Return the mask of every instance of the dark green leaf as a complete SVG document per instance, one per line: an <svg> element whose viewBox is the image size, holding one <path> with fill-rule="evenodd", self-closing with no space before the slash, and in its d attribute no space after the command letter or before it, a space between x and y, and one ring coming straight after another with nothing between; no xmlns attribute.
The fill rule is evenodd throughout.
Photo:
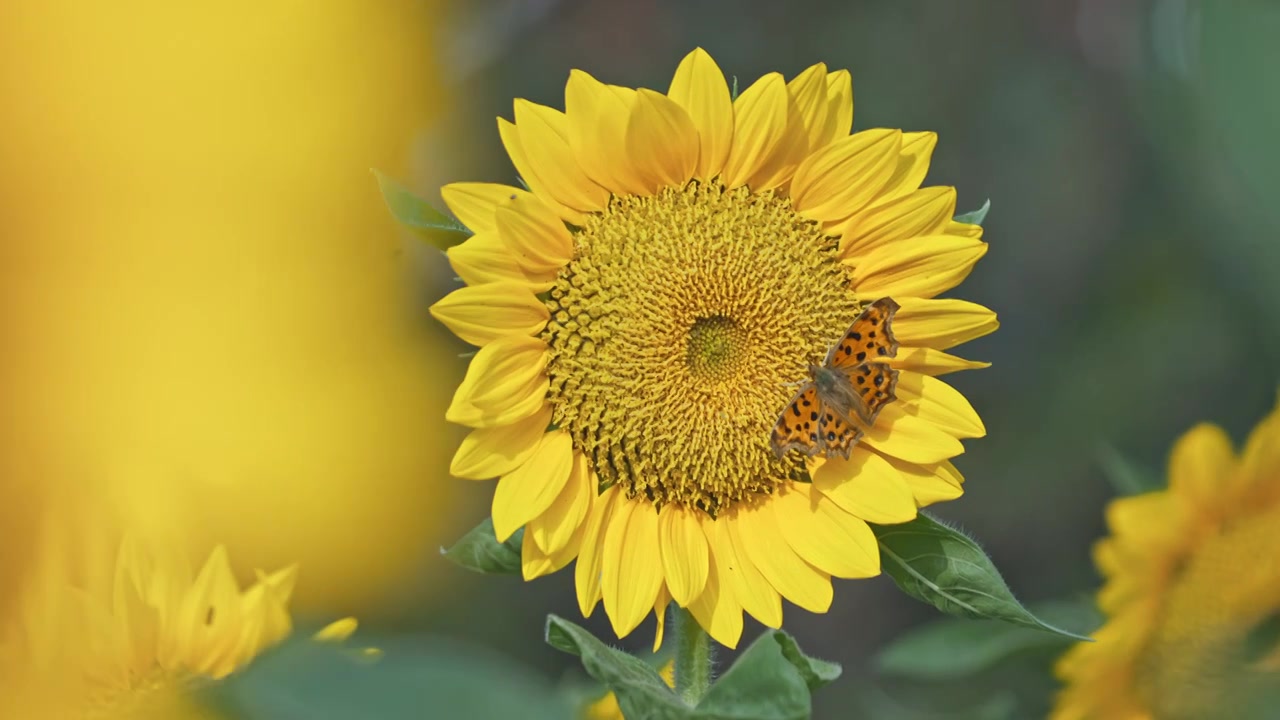
<svg viewBox="0 0 1280 720"><path fill-rule="evenodd" d="M607 646L584 629L555 615L549 615L546 629L546 641L553 647L579 657L588 675L604 684L614 692L624 716L629 720L689 720L699 717L666 684L655 669L640 659L622 651Z"/></svg>
<svg viewBox="0 0 1280 720"><path fill-rule="evenodd" d="M402 185L379 172L374 170L384 200L396 220L410 229L429 243L441 250L445 250L466 240L473 233L464 226L435 208Z"/></svg>
<svg viewBox="0 0 1280 720"><path fill-rule="evenodd" d="M762 634L712 686L697 707L698 717L711 720L804 720L811 716L811 690L824 685L840 675L840 666L804 656L790 636L777 629Z"/></svg>
<svg viewBox="0 0 1280 720"><path fill-rule="evenodd" d="M1162 489L1165 485L1159 474L1137 464L1110 445L1103 445L1099 451L1099 461L1108 480L1117 494L1124 496L1135 495Z"/></svg>
<svg viewBox="0 0 1280 720"><path fill-rule="evenodd" d="M989 198L984 202L983 206L976 210L958 215L953 218L956 222L976 225L981 226L983 223L991 205Z"/></svg>
<svg viewBox="0 0 1280 720"><path fill-rule="evenodd" d="M504 544L497 541L491 518L486 517L481 523L467 533L450 548L441 550L443 556L458 565L477 572L489 574L519 574L521 570L521 551L524 529L518 529Z"/></svg>
<svg viewBox="0 0 1280 720"><path fill-rule="evenodd" d="M971 538L921 513L914 521L898 525L872 526L879 540L884 568L904 592L936 607L946 614L969 618L998 620L1054 633L1080 640L1090 639L1053 626L1038 618L1017 601L990 559Z"/></svg>
<svg viewBox="0 0 1280 720"><path fill-rule="evenodd" d="M731 95L731 101L736 101L739 94L739 90L738 79L736 75L732 76Z"/></svg>
<svg viewBox="0 0 1280 720"><path fill-rule="evenodd" d="M861 717L871 720L1013 720L1018 703L1012 693L1003 692L976 702L971 701L960 704L953 700L945 703L920 703L920 691L912 691L911 703L901 701L871 684L858 688L856 703L862 711Z"/></svg>
<svg viewBox="0 0 1280 720"><path fill-rule="evenodd" d="M439 638L372 638L363 634L362 642L378 646L384 653L375 663L358 659L352 650L329 643L316 643L300 633L296 639L254 661L247 669L207 688L205 698L227 716L247 720L420 720L425 717L458 718L517 718L533 720L561 720L571 716L572 710L539 675L503 657Z"/></svg>
<svg viewBox="0 0 1280 720"><path fill-rule="evenodd" d="M887 674L925 680L950 680L968 677L990 669L1004 661L1027 652L1043 649L1060 649L1074 641L1069 638L999 621L943 619L912 630L894 640L877 658L879 669ZM1034 614L1052 624L1092 630L1100 624L1100 616L1091 598L1077 601L1063 601L1035 606Z"/></svg>

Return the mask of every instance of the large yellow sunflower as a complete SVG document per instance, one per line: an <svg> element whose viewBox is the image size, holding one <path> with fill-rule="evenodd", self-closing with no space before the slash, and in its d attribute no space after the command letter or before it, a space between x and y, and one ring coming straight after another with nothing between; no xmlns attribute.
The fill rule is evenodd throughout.
<svg viewBox="0 0 1280 720"><path fill-rule="evenodd" d="M1220 428L1205 424L1188 431L1172 449L1168 489L1115 500L1106 511L1112 535L1095 546L1095 561L1107 579L1097 601L1108 620L1091 643L1078 644L1059 661L1055 671L1066 683L1052 717L1058 720L1164 720L1176 718L1271 718L1280 692L1280 406L1251 433L1240 456L1236 457L1229 439Z"/></svg>
<svg viewBox="0 0 1280 720"><path fill-rule="evenodd" d="M921 186L937 136L879 128L852 134L851 76L816 64L789 82L777 73L766 75L732 99L724 74L700 48L681 61L667 93L607 85L578 70L567 80L565 112L518 99L513 122L499 119L501 139L528 189L464 182L444 187L445 202L476 235L448 251L451 264L467 285L436 303L431 312L460 337L479 348L448 412L449 420L474 428L453 458L452 473L472 480L499 477L491 512L499 540L524 527L523 570L527 579L553 572L576 558L577 596L584 615L602 601L619 638L672 600L689 610L716 640L731 647L741 638L743 609L771 628L781 625L783 598L816 613L829 609L832 577L865 578L881 571L876 541L866 522L897 523L914 519L919 506L960 496L962 479L948 460L964 451L959 439L983 436L984 426L965 398L936 375L985 365L943 351L998 327L994 312L970 302L934 297L959 284L986 250L980 227L954 222L955 189ZM888 295L897 302L897 400L884 409L848 459L806 463L796 452L779 460L770 449L771 430L810 362L818 362L868 302Z"/></svg>

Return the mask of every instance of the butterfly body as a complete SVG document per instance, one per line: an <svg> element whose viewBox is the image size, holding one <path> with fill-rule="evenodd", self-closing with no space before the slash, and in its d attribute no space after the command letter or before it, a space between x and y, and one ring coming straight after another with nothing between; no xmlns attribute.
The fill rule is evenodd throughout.
<svg viewBox="0 0 1280 720"><path fill-rule="evenodd" d="M891 321L899 306L890 298L882 298L867 306L837 343L830 348L822 365L811 364L808 368L809 378L783 410L772 434L771 447L779 459L794 447L809 456L848 457L853 447L885 406L894 401L898 372L886 363L897 355L898 343L892 334Z"/></svg>

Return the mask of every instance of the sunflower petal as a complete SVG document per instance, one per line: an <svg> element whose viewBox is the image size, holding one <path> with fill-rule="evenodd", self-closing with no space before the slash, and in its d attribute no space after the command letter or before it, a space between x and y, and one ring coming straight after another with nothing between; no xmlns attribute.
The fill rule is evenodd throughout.
<svg viewBox="0 0 1280 720"><path fill-rule="evenodd" d="M667 503L659 514L659 539L666 582L673 599L682 607L688 606L704 589L709 569L709 552L706 539L696 518L675 503Z"/></svg>
<svg viewBox="0 0 1280 720"><path fill-rule="evenodd" d="M856 517L876 524L893 524L911 521L917 516L917 506L909 486L903 477L888 461L866 448L855 446L848 459L836 458L827 460L813 473L813 487L837 506Z"/></svg>
<svg viewBox="0 0 1280 720"><path fill-rule="evenodd" d="M919 189L927 174L932 154L937 142L937 134L932 132L903 133L900 153L893 173L885 184L885 195L895 196L907 194Z"/></svg>
<svg viewBox="0 0 1280 720"><path fill-rule="evenodd" d="M1219 498L1231 490L1229 481L1235 476L1237 466L1230 438L1221 428L1203 422L1184 434L1174 445L1169 462L1169 486L1173 492L1182 494L1197 503L1217 504Z"/></svg>
<svg viewBox="0 0 1280 720"><path fill-rule="evenodd" d="M867 446L884 454L917 463L937 463L963 453L964 449L959 440L942 428L931 422L907 413L899 403L892 403L882 410L874 426L868 429L862 440Z"/></svg>
<svg viewBox="0 0 1280 720"><path fill-rule="evenodd" d="M658 515L652 503L644 500L627 500L620 502L605 533L603 565L601 579L604 605L616 635L620 638L630 633L651 610L663 579L662 563L659 552Z"/></svg>
<svg viewBox="0 0 1280 720"><path fill-rule="evenodd" d="M568 222L581 226L585 221L585 214L558 201L548 188L547 183L536 173L526 153L520 132L514 123L499 117L497 120L500 136L508 155L525 185L529 187L537 197L554 209L558 215Z"/></svg>
<svg viewBox="0 0 1280 720"><path fill-rule="evenodd" d="M686 112L676 103L664 95L647 89L639 89L625 138L627 154L634 159L640 175L645 181L650 194L664 187L680 187L694 176L699 156L699 138L696 128Z"/></svg>
<svg viewBox="0 0 1280 720"><path fill-rule="evenodd" d="M729 565L722 553L723 545L713 541L714 529L709 526L719 521L707 519L702 523L711 549L709 572L704 589L688 608L700 625L719 643L733 649L739 642L743 628L742 608L727 581L726 573Z"/></svg>
<svg viewBox="0 0 1280 720"><path fill-rule="evenodd" d="M901 475L911 490L918 507L925 507L934 503L956 499L963 494L963 477L951 462L945 461L939 463L922 465L903 461L895 458L885 458Z"/></svg>
<svg viewBox="0 0 1280 720"><path fill-rule="evenodd" d="M839 227L841 254L845 257L859 256L886 245L922 236L944 233L954 213L956 204L956 190L950 187L929 187L875 204L866 210L853 216Z"/></svg>
<svg viewBox="0 0 1280 720"><path fill-rule="evenodd" d="M601 573L603 562L604 531L610 526L620 492L617 485L611 485L596 497L591 507L585 524L580 553L575 568L575 585L580 611L584 617L589 617L602 596Z"/></svg>
<svg viewBox="0 0 1280 720"><path fill-rule="evenodd" d="M779 495L777 513L782 531L788 545L806 562L835 577L848 578L872 577L880 573L880 563L877 540L867 523L858 516L846 512L821 493L811 493L807 484L795 483L789 491Z"/></svg>
<svg viewBox="0 0 1280 720"><path fill-rule="evenodd" d="M830 128L836 120L832 113L828 99L827 69L825 63L818 63L805 70L787 84L794 107L807 134L807 144L810 153L830 143Z"/></svg>
<svg viewBox="0 0 1280 720"><path fill-rule="evenodd" d="M531 457L523 464L500 479L494 494L492 505L492 519L497 541L504 542L518 529L545 511L554 501L568 480L571 473L573 462L572 440L569 434L562 431L554 431L545 434Z"/></svg>
<svg viewBox="0 0 1280 720"><path fill-rule="evenodd" d="M483 346L502 336L533 336L545 326L550 316L546 306L538 300L527 284L513 281L502 281L457 289L444 297L430 308L431 314L464 341L477 346Z"/></svg>
<svg viewBox="0 0 1280 720"><path fill-rule="evenodd" d="M986 430L979 416L967 399L959 392L942 380L915 372L904 371L899 373L897 395L906 412L941 427L957 438L975 438L985 436Z"/></svg>
<svg viewBox="0 0 1280 720"><path fill-rule="evenodd" d="M477 352L446 413L446 420L476 428L508 425L529 417L545 407L549 381L545 374L548 356L546 344L538 338L519 336L507 336L491 342Z"/></svg>
<svg viewBox="0 0 1280 720"><path fill-rule="evenodd" d="M942 351L929 348L900 347L896 356L888 363L891 367L936 376L964 370L989 368L992 363L967 360Z"/></svg>
<svg viewBox="0 0 1280 720"><path fill-rule="evenodd" d="M506 245L511 248L523 267L535 273L547 273L557 271L569 262L573 253L573 239L563 222L547 205L536 198L530 196L512 200L494 212L497 229Z"/></svg>
<svg viewBox="0 0 1280 720"><path fill-rule="evenodd" d="M645 184L634 167L631 155L617 151L626 145L627 129L636 97L636 90L603 84L584 71L572 70L565 91L569 144L579 164L590 178L602 186L621 194L642 195L645 190Z"/></svg>
<svg viewBox="0 0 1280 720"><path fill-rule="evenodd" d="M752 510L739 512L737 518L749 560L781 595L797 605L812 612L822 613L829 609L833 596L829 575L807 563L788 546L780 544L783 537L774 502L770 501Z"/></svg>
<svg viewBox="0 0 1280 720"><path fill-rule="evenodd" d="M665 632L666 609L672 599L670 592L665 583L660 587L653 609L656 622L656 626L655 637L653 647L653 652L656 653L661 649ZM672 682L668 681L668 685L673 686ZM664 680L667 679L664 671Z"/></svg>
<svg viewBox="0 0 1280 720"><path fill-rule="evenodd" d="M726 566L722 577L728 577L728 585L733 591L742 608L767 627L779 628L782 623L782 613L781 596L748 558L741 536L741 525L733 518L726 518L724 522L713 522L716 531L715 550L725 562Z"/></svg>
<svg viewBox="0 0 1280 720"><path fill-rule="evenodd" d="M827 75L827 92L829 107L832 119L828 132L829 136L821 145L825 145L847 136L851 133L854 110L854 104L850 73L843 69Z"/></svg>
<svg viewBox="0 0 1280 720"><path fill-rule="evenodd" d="M528 532L523 536L521 566L523 580L529 581L558 571L568 565L579 552L583 530L581 525L569 537L563 545L553 551L545 551L537 545Z"/></svg>
<svg viewBox="0 0 1280 720"><path fill-rule="evenodd" d="M896 298L901 306L894 318L894 333L901 344L944 350L995 331L1000 326L996 314L990 310L978 304L955 299L923 299L911 297Z"/></svg>
<svg viewBox="0 0 1280 720"><path fill-rule="evenodd" d="M448 184L441 188L441 196L447 206L464 225L475 233L490 233L496 230L494 212L509 201L521 196L532 196L528 192L522 189L500 184L475 182L460 182Z"/></svg>
<svg viewBox="0 0 1280 720"><path fill-rule="evenodd" d="M871 129L854 134L832 143L808 156L795 171L791 187L791 194L796 211L808 218L827 223L842 221L871 202L881 190L892 172L901 141L901 131L894 129Z"/></svg>
<svg viewBox="0 0 1280 720"><path fill-rule="evenodd" d="M805 136L799 121L790 110L790 100L783 77L777 73L771 73L761 78L742 93L734 103L734 131L733 142L722 175L723 184L730 190L746 184L755 192L761 192L786 181L796 166L803 159Z"/></svg>
<svg viewBox="0 0 1280 720"><path fill-rule="evenodd" d="M518 98L514 106L515 124L526 159L532 171L545 185L545 189L559 203L582 212L599 211L608 204L609 192L589 178L578 165L568 143L568 124L564 113Z"/></svg>
<svg viewBox="0 0 1280 720"><path fill-rule="evenodd" d="M508 281L526 285L533 292L540 292L549 287L556 274L554 270L538 272L530 269L519 255L493 230L475 234L460 244L450 247L446 252L450 264L461 279L467 284L472 286L495 282Z"/></svg>
<svg viewBox="0 0 1280 720"><path fill-rule="evenodd" d="M980 240L945 235L914 238L909 242L884 245L856 259L851 281L859 295L872 299L886 296L930 298L954 287L967 277L979 259L987 253L988 245Z"/></svg>
<svg viewBox="0 0 1280 720"><path fill-rule="evenodd" d="M585 456L575 450L570 474L563 488L547 510L530 521L525 534L532 537L537 547L549 555L561 551L580 531L586 518L595 489L594 481Z"/></svg>
<svg viewBox="0 0 1280 720"><path fill-rule="evenodd" d="M709 180L722 171L729 154L734 134L734 107L724 75L709 54L701 48L697 48L683 59L676 71L667 95L686 111L698 132L700 149L696 175Z"/></svg>
<svg viewBox="0 0 1280 720"><path fill-rule="evenodd" d="M471 431L462 441L451 462L450 473L457 477L478 480L486 480L504 475L524 463L537 447L551 420L551 408L547 404L538 412L511 425L480 428Z"/></svg>

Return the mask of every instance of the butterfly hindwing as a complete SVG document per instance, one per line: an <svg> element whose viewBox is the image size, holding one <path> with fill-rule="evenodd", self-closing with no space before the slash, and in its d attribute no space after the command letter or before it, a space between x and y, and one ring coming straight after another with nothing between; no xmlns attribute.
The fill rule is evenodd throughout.
<svg viewBox="0 0 1280 720"><path fill-rule="evenodd" d="M863 434L862 429L843 419L829 409L824 408L819 425L819 439L823 444L826 458L840 456L846 459L850 456L853 447Z"/></svg>
<svg viewBox="0 0 1280 720"><path fill-rule="evenodd" d="M881 410L896 399L896 386L899 371L881 363L864 363L848 371L848 376L858 399L851 406L861 420L868 425L873 424Z"/></svg>
<svg viewBox="0 0 1280 720"><path fill-rule="evenodd" d="M885 297L870 303L853 322L841 340L832 346L826 357L826 366L837 368L851 368L866 362L883 362L896 356L899 345L891 330L891 322L900 305L891 298Z"/></svg>
<svg viewBox="0 0 1280 720"><path fill-rule="evenodd" d="M771 437L771 446L776 456L782 458L791 448L799 448L805 455L812 456L818 453L822 446L818 432L819 421L823 414L822 407L813 383L806 382L783 410L776 424Z"/></svg>

